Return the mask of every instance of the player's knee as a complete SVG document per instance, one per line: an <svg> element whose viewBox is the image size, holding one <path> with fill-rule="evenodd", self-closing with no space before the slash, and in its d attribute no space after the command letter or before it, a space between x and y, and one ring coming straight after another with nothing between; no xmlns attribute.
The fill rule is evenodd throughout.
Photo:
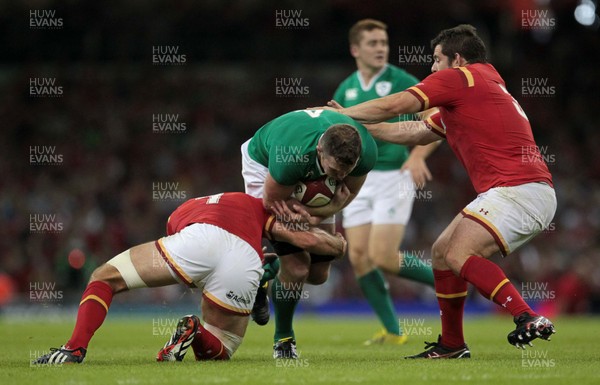
<svg viewBox="0 0 600 385"><path fill-rule="evenodd" d="M432 257L432 261L434 268L441 265L445 264L445 254L447 246L447 245L445 241L438 238L434 243L432 247L432 251L431 253Z"/></svg>
<svg viewBox="0 0 600 385"><path fill-rule="evenodd" d="M288 264L284 268L280 268L279 277L281 281L286 282L305 282L309 275L310 270L310 266L302 264Z"/></svg>
<svg viewBox="0 0 600 385"><path fill-rule="evenodd" d="M122 291L127 290L127 286L117 270L111 266L106 264L104 264L94 270L90 277L89 283L96 281L100 281L104 282L110 286L114 294Z"/></svg>
<svg viewBox="0 0 600 385"><path fill-rule="evenodd" d="M465 259L460 255L456 253L449 252L445 254L444 261L444 262L446 266L450 268L456 275L460 275L459 274Z"/></svg>
<svg viewBox="0 0 600 385"><path fill-rule="evenodd" d="M329 276L329 270L325 270L327 271L311 271L306 281L308 283L312 285L319 285L324 284L327 280Z"/></svg>

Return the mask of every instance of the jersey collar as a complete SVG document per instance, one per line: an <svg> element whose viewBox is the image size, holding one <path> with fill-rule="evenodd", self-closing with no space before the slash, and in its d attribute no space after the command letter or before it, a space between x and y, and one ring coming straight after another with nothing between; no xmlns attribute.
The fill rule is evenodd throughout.
<svg viewBox="0 0 600 385"><path fill-rule="evenodd" d="M369 83L370 84L365 84L361 73L357 69L356 73L362 90L366 92L370 90L374 84L388 68L388 64L385 64L385 65L379 72L374 75Z"/></svg>

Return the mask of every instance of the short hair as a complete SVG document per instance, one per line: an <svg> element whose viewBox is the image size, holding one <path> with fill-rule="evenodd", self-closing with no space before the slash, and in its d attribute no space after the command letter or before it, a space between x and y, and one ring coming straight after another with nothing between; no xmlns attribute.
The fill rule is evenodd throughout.
<svg viewBox="0 0 600 385"><path fill-rule="evenodd" d="M356 128L348 124L334 124L327 129L321 138L320 144L325 154L333 157L338 164L345 166L353 166L356 162L361 154L362 146L361 138Z"/></svg>
<svg viewBox="0 0 600 385"><path fill-rule="evenodd" d="M434 50L437 45L441 45L441 50L444 55L452 59L456 53L460 54L469 64L478 63L486 63L486 48L481 38L477 35L477 31L474 26L467 24L463 24L453 28L441 31L431 42L431 49Z"/></svg>
<svg viewBox="0 0 600 385"><path fill-rule="evenodd" d="M387 32L387 25L380 21L373 19L362 19L357 22L350 28L349 33L349 41L351 45L360 45L361 35L363 31L371 31L375 29L381 29Z"/></svg>

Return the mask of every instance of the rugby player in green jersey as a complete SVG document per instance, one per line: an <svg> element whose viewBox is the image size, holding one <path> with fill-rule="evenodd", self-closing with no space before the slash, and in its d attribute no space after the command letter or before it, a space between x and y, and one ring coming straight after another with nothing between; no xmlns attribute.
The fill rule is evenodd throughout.
<svg viewBox="0 0 600 385"><path fill-rule="evenodd" d="M369 174L358 196L343 211L343 225L349 245L349 258L359 285L369 304L373 308L384 328L364 344L404 344L407 338L401 328L382 272L421 282L433 287L432 269L417 257L399 250L411 212L416 193L415 186L422 188L431 175L425 163L426 157L438 146L439 142L424 146L416 146L409 154L408 147L377 140L378 159L373 169ZM357 22L349 31L350 53L356 59L357 70L341 83L334 94L334 99L344 108L404 90L418 83L418 79L403 70L388 63L389 46L386 24L377 20L365 19ZM403 115L389 121L410 120L411 116Z"/></svg>
<svg viewBox="0 0 600 385"><path fill-rule="evenodd" d="M318 222L320 227L334 234L334 215L351 202L358 193L368 173L377 161L377 146L365 127L351 119L335 112L320 110L298 110L283 115L262 126L252 138L242 145L242 174L244 178L246 193L263 199L265 208L281 213L275 203L286 199L289 204L288 212L304 210L312 216L314 223ZM302 290L304 282L316 285L324 283L328 277L332 256L314 255L286 243L273 242L273 246L280 259L281 268L272 285L272 296L275 312L274 358L297 358L293 320L296 305L303 296ZM321 207L309 207L302 205L291 197L297 182L317 179L325 174L338 180L335 195L329 204ZM268 304L265 299L266 290L263 289L253 310L253 319L263 325L268 319Z"/></svg>

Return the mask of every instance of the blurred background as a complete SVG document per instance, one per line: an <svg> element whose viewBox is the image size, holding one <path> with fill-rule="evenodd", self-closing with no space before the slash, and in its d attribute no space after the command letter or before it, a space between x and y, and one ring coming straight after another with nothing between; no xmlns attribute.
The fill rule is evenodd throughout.
<svg viewBox="0 0 600 385"><path fill-rule="evenodd" d="M596 0L424 1L216 1L39 1L0 2L0 227L0 309L6 314L76 307L91 270L127 248L163 236L169 213L186 199L224 191L243 191L239 146L267 121L294 109L324 105L341 81L357 68L348 50L347 31L358 20L369 17L388 23L390 61L422 79L430 73L430 41L441 30L466 22L475 25L489 48L489 57L530 119L538 145L553 174L559 205L551 226L528 245L506 258L494 257L519 289L530 292L530 300L550 313L600 312L600 132L592 111L600 111L600 26ZM430 262L430 247L443 228L476 195L461 165L445 143L427 161L435 179L417 197L403 248ZM306 312L369 312L347 260L336 262L328 284L308 289L311 295L299 305ZM141 309L145 306L187 306L198 303L199 294L177 287L127 294L115 299L116 308ZM400 311L437 311L433 290L390 276L392 294ZM473 292L468 311L493 311L492 307ZM405 56L413 48L416 56Z"/></svg>

